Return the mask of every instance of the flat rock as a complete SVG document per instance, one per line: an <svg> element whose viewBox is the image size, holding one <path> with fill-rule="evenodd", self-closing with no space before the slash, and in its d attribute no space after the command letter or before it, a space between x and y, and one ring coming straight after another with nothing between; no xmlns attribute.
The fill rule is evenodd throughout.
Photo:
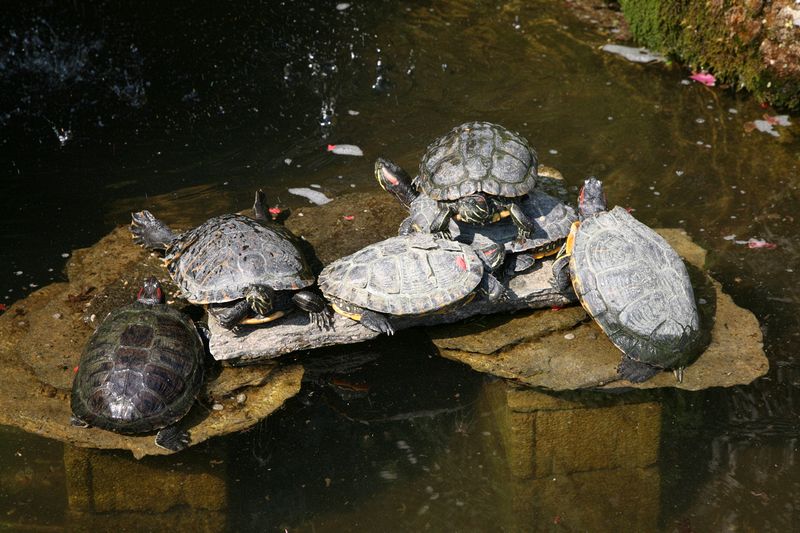
<svg viewBox="0 0 800 533"><path fill-rule="evenodd" d="M84 347L96 324L113 308L133 300L137 285L146 275L156 275L162 282L168 294L174 289L158 259L133 245L127 228L118 228L92 247L75 251L67 266L69 282L49 284L12 305L0 318L0 364L4 370L0 374L0 424L15 426L27 431L82 447L128 449L137 457L170 453L155 446L153 435L132 437L92 428L84 429L71 426L69 399L74 372ZM224 368L211 371L212 375L200 399L183 422L190 432L192 444L249 427L267 416L299 391L303 372L302 366L273 363L243 368Z"/></svg>
<svg viewBox="0 0 800 533"><path fill-rule="evenodd" d="M513 316L498 316L481 323L476 322L432 328L429 335L444 357L465 363L476 370L505 378L521 384L555 390L675 387L690 390L746 384L767 373L769 366L763 348L761 331L757 320L752 313L738 306L723 292L720 284L702 272L706 253L678 229L658 230L689 264L703 325L710 330L710 345L685 371L683 381L679 383L671 372L663 372L639 385L617 378L616 369L622 354L581 308L576 306L559 310L541 310Z"/></svg>

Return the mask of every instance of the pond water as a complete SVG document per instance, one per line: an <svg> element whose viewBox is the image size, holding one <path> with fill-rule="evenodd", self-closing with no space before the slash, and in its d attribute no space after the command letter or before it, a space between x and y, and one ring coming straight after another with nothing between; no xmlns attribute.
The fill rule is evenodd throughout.
<svg viewBox="0 0 800 533"><path fill-rule="evenodd" d="M238 6L140 8L139 3L23 3L8 9L0 38L0 142L3 183L0 198L0 303L8 305L61 276L69 251L92 244L136 210L158 205L186 227L213 215L249 207L254 189L262 186L273 201L291 208L307 203L287 188L316 186L328 196L375 189L371 163L382 154L413 170L429 141L463 121L488 119L520 132L537 148L542 163L559 169L573 190L589 174L604 180L610 202L634 208L636 217L652 226L680 227L709 252L708 267L738 304L753 311L762 325L771 372L751 385L693 393L671 390L627 397L580 396L581 409L547 410L542 399L433 356L433 348L415 332L333 353L331 364L308 369L302 393L252 431L203 444L175 457L136 461L123 453L86 453L8 428L0 428L0 527L35 531L181 529L248 531L451 530L539 530L790 531L799 512L800 362L800 246L796 241L800 148L791 127L775 126L776 136L750 129L746 123L777 113L740 94L687 82L688 72L678 66L632 64L598 50L608 36L580 22L557 2L309 2L246 2ZM140 508L125 499L124 480L148 479L162 506ZM366 157L335 156L325 146L338 143L357 144ZM521 394L529 411L511 412L503 398ZM749 248L748 238L774 243L774 248ZM177 489L182 494L169 512L161 512ZM81 503L94 478L94 504ZM533 434L518 428L532 417Z"/></svg>

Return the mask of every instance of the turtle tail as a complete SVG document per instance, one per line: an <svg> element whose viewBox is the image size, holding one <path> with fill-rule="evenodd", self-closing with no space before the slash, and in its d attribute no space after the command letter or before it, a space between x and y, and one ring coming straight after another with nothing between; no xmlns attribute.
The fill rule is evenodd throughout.
<svg viewBox="0 0 800 533"><path fill-rule="evenodd" d="M148 211L146 210L131 214L132 220L130 228L134 242L150 250L166 250L169 246L176 238L176 236L165 223L158 219Z"/></svg>

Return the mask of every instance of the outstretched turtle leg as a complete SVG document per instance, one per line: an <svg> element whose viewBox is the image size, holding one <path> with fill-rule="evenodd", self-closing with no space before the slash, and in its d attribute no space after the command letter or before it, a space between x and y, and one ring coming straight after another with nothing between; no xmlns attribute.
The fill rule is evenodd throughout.
<svg viewBox="0 0 800 533"><path fill-rule="evenodd" d="M525 213L521 206L518 202L512 202L507 205L510 215L510 216L518 231L517 240L519 242L523 242L530 237L534 230L534 223Z"/></svg>
<svg viewBox="0 0 800 533"><path fill-rule="evenodd" d="M169 228L165 223L158 219L148 211L146 210L131 214L132 220L130 227L134 242L150 250L166 250L169 246L177 237Z"/></svg>
<svg viewBox="0 0 800 533"><path fill-rule="evenodd" d="M508 296L506 292L506 289L498 279L493 275L489 273L485 273L481 281L480 288L487 298L489 302L496 302L505 300Z"/></svg>
<svg viewBox="0 0 800 533"><path fill-rule="evenodd" d="M327 330L332 327L332 312L325 301L320 295L310 291L300 291L293 294L291 299L297 307L309 314L310 321L315 324L318 328Z"/></svg>
<svg viewBox="0 0 800 533"><path fill-rule="evenodd" d="M215 307L212 313L217 319L221 327L228 330L234 329L242 320L246 318L250 310L250 305L248 301L244 299L238 301L232 306L225 308Z"/></svg>
<svg viewBox="0 0 800 533"><path fill-rule="evenodd" d="M529 270L537 264L537 261L533 254L529 253L517 253L513 254L510 254L506 262L504 272L505 279L510 279L515 275Z"/></svg>
<svg viewBox="0 0 800 533"><path fill-rule="evenodd" d="M649 379L659 373L662 369L637 361L636 361L627 356L623 356L618 367L618 375L623 379L625 379L633 383L641 383Z"/></svg>
<svg viewBox="0 0 800 533"><path fill-rule="evenodd" d="M361 311L361 323L368 328L379 333L384 333L387 335L394 335L394 329L389 320L386 316L379 313L368 310Z"/></svg>
<svg viewBox="0 0 800 533"><path fill-rule="evenodd" d="M155 444L160 447L175 452L180 451L184 449L189 445L190 439L189 433L181 428L177 425L173 425L161 429L157 434L155 440Z"/></svg>

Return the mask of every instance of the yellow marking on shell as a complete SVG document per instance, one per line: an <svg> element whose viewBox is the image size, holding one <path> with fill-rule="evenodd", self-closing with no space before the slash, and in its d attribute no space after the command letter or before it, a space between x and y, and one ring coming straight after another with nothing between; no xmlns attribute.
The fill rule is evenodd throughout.
<svg viewBox="0 0 800 533"><path fill-rule="evenodd" d="M356 321L361 321L363 315L356 313L351 313L346 311L342 309L336 304L332 302L331 306L333 310L341 315Z"/></svg>
<svg viewBox="0 0 800 533"><path fill-rule="evenodd" d="M240 324L249 325L255 325L267 323L275 320L282 317L286 314L284 311L277 311L272 314L265 317L258 317L246 318L241 321Z"/></svg>

